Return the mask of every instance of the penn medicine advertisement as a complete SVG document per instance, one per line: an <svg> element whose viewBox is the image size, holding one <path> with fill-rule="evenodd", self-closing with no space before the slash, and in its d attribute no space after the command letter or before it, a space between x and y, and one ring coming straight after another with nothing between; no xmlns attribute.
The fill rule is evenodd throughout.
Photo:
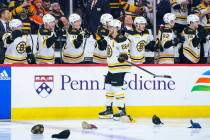
<svg viewBox="0 0 210 140"><path fill-rule="evenodd" d="M104 77L107 72L107 68L104 66L72 66L68 67L12 67L12 108L50 107L57 107L80 106L104 106L105 100ZM155 78L148 74L134 67L130 72L126 74L125 83L123 88L126 95L126 104L129 106L181 106L183 105L188 106L195 105L210 105L210 68L207 66L145 66L143 67L157 74L167 74L172 76L172 79L162 78Z"/></svg>

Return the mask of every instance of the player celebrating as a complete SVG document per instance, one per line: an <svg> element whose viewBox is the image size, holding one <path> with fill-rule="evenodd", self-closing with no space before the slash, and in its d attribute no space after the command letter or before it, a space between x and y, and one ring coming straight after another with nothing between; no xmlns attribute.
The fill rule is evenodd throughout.
<svg viewBox="0 0 210 140"><path fill-rule="evenodd" d="M164 27L163 27L159 30L158 37L160 48L159 60L159 64L174 64L175 60L175 54L179 53L177 48L175 52L175 46L176 48L178 44L184 42L184 38L180 36L176 36L173 29L175 22L176 16L172 13L166 13L163 18L163 19L165 23Z"/></svg>
<svg viewBox="0 0 210 140"><path fill-rule="evenodd" d="M82 21L80 16L77 14L71 14L69 18L70 27L67 33L67 40L66 45L63 50L63 59L64 63L81 63L84 59L84 50L83 46L84 34L82 31L81 26Z"/></svg>
<svg viewBox="0 0 210 140"><path fill-rule="evenodd" d="M108 73L105 78L106 99L106 110L102 112L99 113L99 118L113 118L114 116L114 120L119 120L120 117L126 115L125 104L125 94L123 90L122 89L124 83L124 79L126 72L128 72L130 68L130 65L126 62L125 61L129 59L128 54L128 53L130 46L130 42L126 37L121 34L120 34L119 30L121 29L121 22L115 19L110 22L109 27L109 32L110 36L103 39L103 37L99 40L98 38L97 40L99 45L99 49L102 50L106 50L107 48L107 57L108 69ZM116 100L116 104L119 110L119 112L118 113L113 115L112 104L113 104L113 100L114 96Z"/></svg>
<svg viewBox="0 0 210 140"><path fill-rule="evenodd" d="M55 19L52 15L48 14L47 14L43 16L43 20L44 24L43 27L42 25L38 32L37 47L37 52L36 57L38 65L39 64L53 64L55 63L54 50L54 45L58 37L62 35L64 33L60 32L54 32L55 26Z"/></svg>
<svg viewBox="0 0 210 140"><path fill-rule="evenodd" d="M22 34L22 22L18 19L14 19L9 22L9 26L12 32L10 33L5 33L3 37L4 44L6 45L3 45L7 48L5 56L4 64L27 64L27 58L29 55L27 54L31 53L31 49L30 42L28 36Z"/></svg>
<svg viewBox="0 0 210 140"><path fill-rule="evenodd" d="M107 37L109 33L108 29L109 23L112 19L113 21L113 19L112 15L108 14L103 14L100 19L100 21L102 25L100 26L99 27L97 31L97 35L98 33L99 35L105 37L106 35ZM107 63L106 58L107 60L107 51L105 50L101 50L98 48L98 44L96 44L96 46L94 50L93 57L93 62L98 63Z"/></svg>
<svg viewBox="0 0 210 140"><path fill-rule="evenodd" d="M175 13L176 19L175 23L176 21L175 27L179 34L181 34L181 33L183 30L187 25L187 19L186 21L189 12L190 2L190 0L170 0L171 7L171 11L174 15Z"/></svg>
<svg viewBox="0 0 210 140"><path fill-rule="evenodd" d="M208 0L202 0L201 4L199 4L196 8L195 12L200 18L200 23L205 29L207 33L207 41L204 45L205 55L205 57L209 57L208 59L208 63L210 63L210 1Z"/></svg>
<svg viewBox="0 0 210 140"><path fill-rule="evenodd" d="M199 23L200 21L198 16L194 14L192 14L187 17L187 21L189 25L188 27L184 29L183 34L183 35L185 38L185 43L184 41L183 46L180 56L181 54L181 63L187 63L191 64L195 63L199 63L201 55L202 55L203 43L207 42L206 41L206 35L205 30L202 29L199 25Z"/></svg>
<svg viewBox="0 0 210 140"><path fill-rule="evenodd" d="M139 64L143 64L145 61L145 49L147 49L153 51L154 51L155 41L153 41L153 37L150 33L145 27L146 27L147 22L145 18L141 16L142 17L136 17L134 21L135 29L136 30L128 32L131 34L127 37L131 40L132 47L130 49L131 61L134 63Z"/></svg>

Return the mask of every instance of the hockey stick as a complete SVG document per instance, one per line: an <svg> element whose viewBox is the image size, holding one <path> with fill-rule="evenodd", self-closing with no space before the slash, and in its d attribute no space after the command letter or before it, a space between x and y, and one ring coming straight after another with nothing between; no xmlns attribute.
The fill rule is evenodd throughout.
<svg viewBox="0 0 210 140"><path fill-rule="evenodd" d="M155 78L159 78L157 77L162 78L173 78L169 75L157 75L141 67L136 64L133 63L129 61L125 61L130 64L131 64L131 65L136 67L151 75Z"/></svg>

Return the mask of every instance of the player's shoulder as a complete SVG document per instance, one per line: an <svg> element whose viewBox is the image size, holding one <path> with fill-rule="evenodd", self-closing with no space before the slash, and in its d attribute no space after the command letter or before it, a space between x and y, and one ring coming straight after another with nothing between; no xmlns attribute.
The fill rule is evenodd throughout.
<svg viewBox="0 0 210 140"><path fill-rule="evenodd" d="M103 36L107 36L108 34L108 30L103 27L104 26L99 26L98 30L97 31L98 34Z"/></svg>
<svg viewBox="0 0 210 140"><path fill-rule="evenodd" d="M78 30L71 28L69 28L68 31L69 34L72 35L78 35L81 31L82 33L82 29Z"/></svg>
<svg viewBox="0 0 210 140"><path fill-rule="evenodd" d="M124 35L121 34L117 36L115 40L117 41L115 42L122 43L128 40L128 38Z"/></svg>
<svg viewBox="0 0 210 140"><path fill-rule="evenodd" d="M160 30L162 32L170 33L173 32L173 29L164 25L164 26L161 27Z"/></svg>
<svg viewBox="0 0 210 140"><path fill-rule="evenodd" d="M183 30L185 34L195 34L195 30L192 29L188 27L187 27Z"/></svg>
<svg viewBox="0 0 210 140"><path fill-rule="evenodd" d="M148 29L144 29L146 30L142 33L146 35L150 34L149 30Z"/></svg>
<svg viewBox="0 0 210 140"><path fill-rule="evenodd" d="M40 26L39 33L41 35L51 35L51 31L45 28L44 27L43 25L41 28Z"/></svg>

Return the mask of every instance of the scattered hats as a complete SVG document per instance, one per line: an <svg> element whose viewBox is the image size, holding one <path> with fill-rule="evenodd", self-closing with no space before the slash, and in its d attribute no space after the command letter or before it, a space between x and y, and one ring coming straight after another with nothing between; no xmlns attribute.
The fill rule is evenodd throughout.
<svg viewBox="0 0 210 140"><path fill-rule="evenodd" d="M159 117L155 115L152 117L152 120L153 124L158 125L163 124L165 123L162 123Z"/></svg>
<svg viewBox="0 0 210 140"><path fill-rule="evenodd" d="M57 134L54 134L50 137L54 138L61 139L67 139L68 138L70 134L70 130L65 130L61 131L61 132Z"/></svg>
<svg viewBox="0 0 210 140"><path fill-rule="evenodd" d="M83 121L82 124L82 128L85 129L97 129L97 126L93 124L90 124L85 121Z"/></svg>
<svg viewBox="0 0 210 140"><path fill-rule="evenodd" d="M44 126L42 124L38 124L38 125L33 126L31 130L31 133L36 134L43 134L44 130Z"/></svg>
<svg viewBox="0 0 210 140"><path fill-rule="evenodd" d="M120 121L128 123L136 123L137 121L133 119L130 115L127 115L120 117Z"/></svg>
<svg viewBox="0 0 210 140"><path fill-rule="evenodd" d="M187 128L202 128L200 124L192 121L193 120L190 120L191 126Z"/></svg>

